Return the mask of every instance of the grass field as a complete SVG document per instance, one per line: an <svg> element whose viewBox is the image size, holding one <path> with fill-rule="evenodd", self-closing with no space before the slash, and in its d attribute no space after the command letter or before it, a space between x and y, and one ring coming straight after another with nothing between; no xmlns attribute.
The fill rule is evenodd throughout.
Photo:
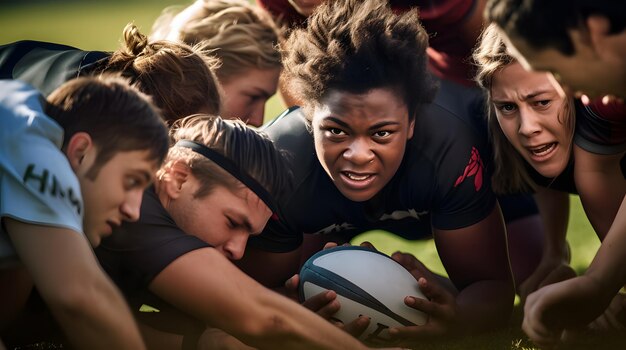
<svg viewBox="0 0 626 350"><path fill-rule="evenodd" d="M44 1L22 0L17 4L8 4L6 0L0 0L0 45L18 40L29 39L57 42L89 50L114 50L118 47L124 25L129 22L136 23L145 34L149 33L151 25L164 7L181 3L164 0L131 0L99 1L94 0L72 1ZM518 308L507 330L464 339L453 339L424 344L424 349L534 349L519 330L520 318L520 311ZM572 250L572 264L580 273L589 264L599 244L583 212L577 196L572 196L571 210L568 237ZM356 242L369 240L387 254L398 250L410 252L417 256L436 272L445 273L438 258L432 241L416 242L409 242L382 232L370 232L357 237ZM596 337L590 336L572 349L626 349L623 339L608 337ZM270 117L278 114L283 107L279 98L272 98L267 107L266 115Z"/></svg>

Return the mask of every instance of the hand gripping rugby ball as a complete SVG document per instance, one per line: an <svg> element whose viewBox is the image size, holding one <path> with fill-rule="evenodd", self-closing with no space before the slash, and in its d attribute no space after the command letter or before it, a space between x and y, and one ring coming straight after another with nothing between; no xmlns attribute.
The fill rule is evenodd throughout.
<svg viewBox="0 0 626 350"><path fill-rule="evenodd" d="M367 248L355 246L342 246L320 251L306 261L300 272L299 294L302 301L326 290L334 290L342 308L332 317L344 323L350 323L362 314L371 318L369 326L358 339L371 343L389 339L387 328L426 324L427 315L404 304L404 297L409 296L425 298L418 286L416 279L402 266L388 256Z"/></svg>

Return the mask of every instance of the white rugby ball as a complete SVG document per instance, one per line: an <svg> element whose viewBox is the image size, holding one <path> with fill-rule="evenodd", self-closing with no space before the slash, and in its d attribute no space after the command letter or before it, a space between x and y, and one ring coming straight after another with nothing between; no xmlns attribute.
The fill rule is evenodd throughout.
<svg viewBox="0 0 626 350"><path fill-rule="evenodd" d="M299 294L302 301L306 300L317 294L327 290L335 290L341 308L333 317L345 324L355 320L358 316L363 315L371 318L370 324L358 339L371 343L389 339L388 328L425 324L428 316L424 313L404 305L404 297L409 296L425 298L419 288L416 280L405 268L385 254L364 247L354 246L340 246L318 252L306 261L300 272Z"/></svg>

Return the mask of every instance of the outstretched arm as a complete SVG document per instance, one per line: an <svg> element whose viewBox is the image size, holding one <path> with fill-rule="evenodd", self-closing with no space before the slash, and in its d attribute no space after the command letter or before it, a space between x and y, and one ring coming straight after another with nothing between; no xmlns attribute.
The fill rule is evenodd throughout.
<svg viewBox="0 0 626 350"><path fill-rule="evenodd" d="M258 348L305 349L361 349L366 348L360 342L314 313L284 296L264 287L242 272L215 249L205 248L190 252L178 258L157 275L149 287L152 292L176 307L204 321L211 326L219 328L241 340L247 344Z"/></svg>
<svg viewBox="0 0 626 350"><path fill-rule="evenodd" d="M21 260L31 275L35 285L72 344L77 348L86 349L144 349L145 347L129 309L122 296L101 268L86 238L79 234L68 229L28 224L5 217L5 224L9 235Z"/></svg>

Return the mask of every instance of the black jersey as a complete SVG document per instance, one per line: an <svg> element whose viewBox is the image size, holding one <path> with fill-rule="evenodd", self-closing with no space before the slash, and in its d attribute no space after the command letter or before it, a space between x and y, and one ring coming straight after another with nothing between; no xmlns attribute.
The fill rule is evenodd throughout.
<svg viewBox="0 0 626 350"><path fill-rule="evenodd" d="M280 211L278 220L270 220L261 236L251 238L251 244L265 250L286 251L296 248L301 242L303 233L331 235L334 240L347 241L358 233L374 229L382 229L409 239L425 238L431 235L433 227L447 230L467 227L484 219L493 209L496 199L491 189L487 140L476 127L476 114L482 111L481 100L440 90L435 100L422 114L416 117L414 136L409 142L400 168L387 185L373 198L364 202L354 202L343 196L331 181L317 159L312 137L302 111L298 108L292 108L263 129L278 147L287 151L290 156L295 179L295 190L279 200ZM454 85L442 84L441 89L454 89Z"/></svg>
<svg viewBox="0 0 626 350"><path fill-rule="evenodd" d="M609 155L616 154L626 151L626 106L622 103L616 101L605 105L598 101L590 105L583 105L581 101L576 101L576 123L575 136L574 140L576 144L587 151L592 153Z"/></svg>
<svg viewBox="0 0 626 350"><path fill-rule="evenodd" d="M52 43L36 41L21 41L0 46L0 79L17 79L30 84L39 90L46 96L66 81L79 76L87 74L96 67L107 61L111 54L107 52L97 51L85 51L69 46Z"/></svg>
<svg viewBox="0 0 626 350"><path fill-rule="evenodd" d="M187 234L179 228L160 202L152 186L144 192L140 213L140 219L136 222L125 222L108 237L102 240L100 246L95 249L97 257L105 270L134 306L140 306L150 294L148 290L148 285L162 270L179 257L191 251L211 246L193 235Z"/></svg>

